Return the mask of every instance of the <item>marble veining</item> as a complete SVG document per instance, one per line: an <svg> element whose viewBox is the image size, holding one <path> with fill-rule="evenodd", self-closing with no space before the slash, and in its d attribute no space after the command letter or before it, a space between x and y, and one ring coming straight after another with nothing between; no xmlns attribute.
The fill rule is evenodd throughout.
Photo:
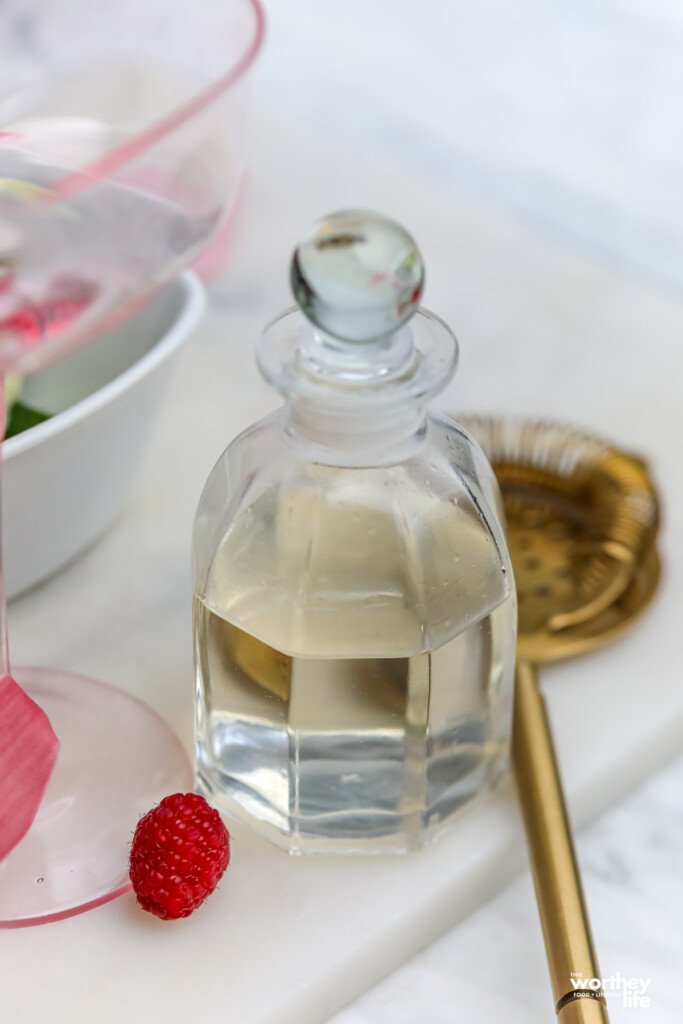
<svg viewBox="0 0 683 1024"><path fill-rule="evenodd" d="M442 197L473 197L490 208L486 215L460 213L457 252L451 264L434 260L428 301L464 332L462 405L556 412L613 431L631 443L656 444L658 429L680 430L680 410L659 402L658 362L674 375L681 336L666 331L679 315L672 305L645 296L628 311L629 324L643 312L624 349L623 295L612 279L584 274L569 257L564 277L556 251L548 264L502 219L495 235L489 219L504 211L573 247L679 293L683 279L683 145L679 111L683 72L683 8L673 0L518 1L451 5L441 0L345 0L345 4L271 0L269 39L260 68L259 90L268 105L298 121L319 144L334 138L344 149L350 187L330 186L320 159L311 174L305 146L293 154L269 140L254 162L257 201L229 277L213 290L219 328L207 330L195 355L188 355L173 394L184 415L165 417L132 506L110 537L56 580L16 603L11 612L16 654L73 667L134 690L148 683L165 715L191 743L189 623L190 575L182 552L201 483L228 438L272 401L252 373L252 339L264 320L288 302L282 270L294 232L324 209L364 197L365 162L371 155L415 177L421 188L400 194L439 257L445 250L433 212L422 213L422 201L437 184ZM683 1017L683 759L679 759L579 836L578 847L603 972L651 979L649 1010L612 1008L613 1024L629 1021L668 1024ZM333 1019L333 1024L499 1024L542 1024L554 1017L531 880L527 875ZM110 970L121 942L146 944L153 928L123 899L84 918L12 936L11 951L27 950L22 962L41 962L47 1007L67 1012L66 990L78 1006L69 968L98 983L97 1004L120 1020L117 999L126 1003L126 1019L151 1021L160 1004L134 1000L124 972ZM144 945L149 970L162 973L174 948L195 940L197 950L222 907L218 899L202 918ZM681 509L668 507L670 578L678 579ZM242 404L230 400L230 381L239 377L251 382ZM9 971L21 1005L35 987ZM516 296L503 292L518 265L526 268ZM83 957L78 965L62 964L70 943ZM579 358L589 360L593 373L585 388ZM669 461L657 467L668 481L679 465ZM663 667L641 653L639 665L654 672ZM65 601L74 629L66 630L59 618ZM105 976L114 993L110 1004L98 987ZM489 367L495 361L498 383L491 386ZM507 344L513 321L515 346Z"/></svg>
<svg viewBox="0 0 683 1024"><path fill-rule="evenodd" d="M683 285L683 140L678 109L683 81L683 16L677 0L596 0L592 2L525 0L482 0L475 4L450 4L440 0L347 0L331 6L310 0L270 4L271 46L263 70L263 84L279 106L322 133L384 157L458 192L465 191L513 213L571 244L657 280L680 292Z"/></svg>
<svg viewBox="0 0 683 1024"><path fill-rule="evenodd" d="M683 929L680 922L683 905L683 757L579 835L577 846L603 974L649 979L650 1008L625 1008L618 997L609 997L613 1024L641 1021L645 1024L674 1024L683 1009ZM509 1024L537 1024L552 1019L552 1002L530 877L524 877L403 968L332 1019L331 1024L412 1024L417 1018L447 1024L462 1020L470 1024L492 1024L503 1019Z"/></svg>

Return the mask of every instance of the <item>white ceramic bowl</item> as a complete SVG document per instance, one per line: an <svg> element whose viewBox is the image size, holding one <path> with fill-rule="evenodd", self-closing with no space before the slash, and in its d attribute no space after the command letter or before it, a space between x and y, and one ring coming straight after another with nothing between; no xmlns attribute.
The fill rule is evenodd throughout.
<svg viewBox="0 0 683 1024"><path fill-rule="evenodd" d="M88 546L110 525L124 506L178 351L197 323L205 307L203 286L188 272L169 286L138 314L94 342L26 380L22 398L35 407L56 413L51 419L3 442L2 543L8 596L15 596L55 572Z"/></svg>

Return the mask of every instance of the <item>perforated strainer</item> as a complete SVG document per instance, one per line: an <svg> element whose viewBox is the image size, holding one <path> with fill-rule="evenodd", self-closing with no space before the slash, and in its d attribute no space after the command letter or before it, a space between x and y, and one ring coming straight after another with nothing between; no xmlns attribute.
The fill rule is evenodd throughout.
<svg viewBox="0 0 683 1024"><path fill-rule="evenodd" d="M547 716L534 665L576 655L605 645L628 628L654 595L659 577L659 562L655 544L659 521L658 497L644 461L580 431L553 423L511 421L481 417L458 418L483 447L501 485L519 604L518 643L512 754L557 1011L561 1024L604 1024L609 1020L602 991L581 990L578 998L570 977L601 978L598 966Z"/></svg>

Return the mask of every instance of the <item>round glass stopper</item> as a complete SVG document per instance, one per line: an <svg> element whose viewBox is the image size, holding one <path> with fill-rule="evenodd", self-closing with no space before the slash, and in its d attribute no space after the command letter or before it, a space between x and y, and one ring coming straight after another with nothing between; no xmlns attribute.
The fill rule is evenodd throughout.
<svg viewBox="0 0 683 1024"><path fill-rule="evenodd" d="M347 210L332 214L316 222L299 243L293 255L291 267L291 284L296 301L307 318L325 333L343 341L353 343L371 342L393 333L410 318L417 308L424 284L424 265L415 241L401 225L391 219L370 211Z"/></svg>

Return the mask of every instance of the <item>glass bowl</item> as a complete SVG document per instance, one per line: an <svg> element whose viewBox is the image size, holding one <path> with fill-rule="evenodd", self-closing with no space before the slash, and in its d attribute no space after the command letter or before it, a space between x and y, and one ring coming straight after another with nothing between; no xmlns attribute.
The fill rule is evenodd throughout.
<svg viewBox="0 0 683 1024"><path fill-rule="evenodd" d="M138 304L198 257L223 230L238 197L245 166L245 126L248 73L261 46L265 20L258 0L226 0L188 4L183 0L120 0L116 5L102 0L9 0L0 7L0 267L0 370L36 368L132 313Z"/></svg>

